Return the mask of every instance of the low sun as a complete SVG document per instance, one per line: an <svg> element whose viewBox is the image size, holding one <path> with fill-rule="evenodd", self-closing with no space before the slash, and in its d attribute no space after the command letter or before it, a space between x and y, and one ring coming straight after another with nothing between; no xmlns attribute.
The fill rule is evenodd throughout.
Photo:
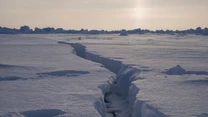
<svg viewBox="0 0 208 117"><path fill-rule="evenodd" d="M134 12L133 10L133 16L137 19L144 19L145 15L145 11L144 6L142 1L144 0L137 0L136 3L134 10L133 8Z"/></svg>

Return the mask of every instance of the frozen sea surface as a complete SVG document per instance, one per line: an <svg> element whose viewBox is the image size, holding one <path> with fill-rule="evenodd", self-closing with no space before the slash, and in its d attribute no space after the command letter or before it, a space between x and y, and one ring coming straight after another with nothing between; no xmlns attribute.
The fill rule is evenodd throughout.
<svg viewBox="0 0 208 117"><path fill-rule="evenodd" d="M151 35L153 34L121 36L115 35L72 35L62 34L56 35L1 35L0 42L0 76L0 95L0 114L3 116L26 116L33 117L34 113L44 116L70 116L74 117L87 116L91 117L95 116L110 117L204 117L208 117L208 36L184 35ZM110 85L105 85L107 80ZM110 76L116 76L109 79Z"/></svg>
<svg viewBox="0 0 208 117"><path fill-rule="evenodd" d="M97 87L100 85L105 84L109 77L113 75L112 73L105 69L99 64L88 61L76 56L70 46L58 44L56 41L45 39L37 35L16 35L0 35L0 117L53 117L57 116L68 117L99 117L100 115L94 107L93 103L103 96L101 90Z"/></svg>
<svg viewBox="0 0 208 117"><path fill-rule="evenodd" d="M139 93L137 94L137 98L140 102L144 102L152 108L156 109L161 112L166 116L177 117L201 117L208 116L208 46L208 37L206 36L187 35L183 36L177 35L132 35L123 37L115 35L84 36L83 35L81 40L76 39L79 35L74 37L60 38L58 39L65 42L72 43L79 43L86 47L86 51L93 54L114 60L118 62L119 60L124 65L131 67L137 68L141 72L138 76L142 79L133 82L139 90ZM153 115L144 113L149 113L147 108L144 105L144 112L137 112L142 116L151 116ZM140 103L139 106L133 109L142 110ZM133 105L137 106L137 104Z"/></svg>

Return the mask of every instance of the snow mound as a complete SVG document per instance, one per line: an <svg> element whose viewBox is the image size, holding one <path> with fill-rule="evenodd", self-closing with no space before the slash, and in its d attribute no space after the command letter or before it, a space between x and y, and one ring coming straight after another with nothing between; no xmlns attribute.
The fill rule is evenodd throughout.
<svg viewBox="0 0 208 117"><path fill-rule="evenodd" d="M165 72L166 74L171 75L179 75L186 74L186 70L179 65L176 66L172 68L171 68Z"/></svg>
<svg viewBox="0 0 208 117"><path fill-rule="evenodd" d="M0 115L0 117L53 117L62 115L66 113L66 112L63 111L58 109L43 109L41 110L32 110L21 112L10 112L3 115Z"/></svg>
<svg viewBox="0 0 208 117"><path fill-rule="evenodd" d="M89 74L89 72L87 71L82 71L68 70L60 70L62 71L57 71L47 72L41 73L37 73L37 75L42 76L78 76L82 74Z"/></svg>
<svg viewBox="0 0 208 117"><path fill-rule="evenodd" d="M168 75L178 75L189 74L192 75L190 74L197 75L208 75L208 72L206 71L187 71L179 65L178 65L174 67L167 70L168 71L163 72Z"/></svg>
<svg viewBox="0 0 208 117"><path fill-rule="evenodd" d="M1 69L5 68L3 69L8 68L25 68L25 69L29 67L23 66L14 65L4 64L0 64L0 69Z"/></svg>
<svg viewBox="0 0 208 117"><path fill-rule="evenodd" d="M1 64L0 63L0 68L4 68L15 67L14 65Z"/></svg>
<svg viewBox="0 0 208 117"><path fill-rule="evenodd" d="M34 110L22 112L20 113L26 117L52 117L65 114L67 112L61 111L63 110L53 109L45 109L41 110Z"/></svg>
<svg viewBox="0 0 208 117"><path fill-rule="evenodd" d="M25 79L24 78L15 76L9 76L5 77L0 77L0 81L13 81L21 79Z"/></svg>

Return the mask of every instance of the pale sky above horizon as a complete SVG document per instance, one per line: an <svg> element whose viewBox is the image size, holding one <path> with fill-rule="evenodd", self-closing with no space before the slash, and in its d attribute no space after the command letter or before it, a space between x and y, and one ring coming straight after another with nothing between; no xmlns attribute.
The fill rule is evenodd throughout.
<svg viewBox="0 0 208 117"><path fill-rule="evenodd" d="M208 27L208 0L0 0L0 26L4 26L14 28L18 28L23 25L27 25L32 28L37 27L43 28L44 27L51 27L69 29L103 29L107 30L122 29L133 29L138 28L155 30L156 29L182 29L195 28L199 26L204 27Z"/></svg>

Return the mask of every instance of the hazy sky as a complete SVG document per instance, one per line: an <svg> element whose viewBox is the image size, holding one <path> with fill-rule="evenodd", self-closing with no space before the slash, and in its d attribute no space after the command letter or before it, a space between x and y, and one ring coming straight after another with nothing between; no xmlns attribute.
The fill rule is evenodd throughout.
<svg viewBox="0 0 208 117"><path fill-rule="evenodd" d="M109 30L116 29L133 29L137 28L156 29L178 29L195 28L198 26L204 27L208 27L208 0L0 0L0 26L4 26L18 28L22 25L28 25L32 28L37 27L43 28L44 27L53 27L57 28L61 27L67 29L105 29Z"/></svg>

